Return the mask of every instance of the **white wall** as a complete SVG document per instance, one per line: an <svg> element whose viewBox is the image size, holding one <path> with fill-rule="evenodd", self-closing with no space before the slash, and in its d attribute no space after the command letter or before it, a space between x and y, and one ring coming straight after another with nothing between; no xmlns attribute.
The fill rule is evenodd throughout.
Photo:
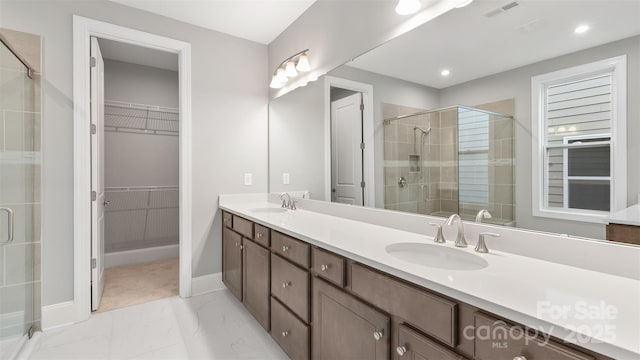
<svg viewBox="0 0 640 360"><path fill-rule="evenodd" d="M384 133L382 104L386 103L421 109L433 109L438 107L439 101L439 94L438 90L418 84L358 69L344 65L329 72L330 76L356 81L373 85L374 127L374 145L375 187L375 207L384 209Z"/></svg>
<svg viewBox="0 0 640 360"><path fill-rule="evenodd" d="M440 90L440 107L458 104L470 105L487 103L505 99L515 98L516 116L516 220L518 227L604 239L606 234L604 224L594 224L542 218L534 218L532 214L531 183L532 179L531 156L532 145L531 130L532 123L531 114L531 77L537 75L617 56L627 54L627 72L628 80L627 98L628 110L627 119L628 185L627 196L629 205L635 204L640 190L640 163L635 155L640 154L640 144L637 140L640 136L640 101L640 36L626 39L508 71Z"/></svg>
<svg viewBox="0 0 640 360"><path fill-rule="evenodd" d="M221 268L221 216L217 206L218 194L225 193L267 192L267 126L268 80L266 73L267 53L266 46L190 25L107 1L25 1L1 2L0 26L41 35L44 43L43 61L43 182L43 306L73 300L73 233L72 40L72 15L75 14L173 38L191 43L192 53L193 132L192 137L193 165L193 277L219 272ZM253 186L243 186L243 173L253 173Z"/></svg>

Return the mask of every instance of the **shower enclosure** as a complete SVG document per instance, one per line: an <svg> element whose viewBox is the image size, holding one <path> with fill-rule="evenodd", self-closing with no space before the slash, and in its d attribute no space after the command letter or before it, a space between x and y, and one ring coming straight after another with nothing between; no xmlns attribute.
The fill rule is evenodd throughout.
<svg viewBox="0 0 640 360"><path fill-rule="evenodd" d="M38 103L39 77L17 54L8 44L5 35L20 39L21 46L28 39L37 38L37 43L34 47L39 50L39 37L27 34L23 37L4 29L0 29L0 102L0 359L12 358L33 332L39 328L40 309L40 118Z"/></svg>
<svg viewBox="0 0 640 360"><path fill-rule="evenodd" d="M514 125L512 116L459 105L436 110L418 111L391 104L384 104L384 114L396 114L384 119L384 135L385 209L446 217L456 212L467 220L473 220L480 209L488 209L494 217L486 221L515 227L515 203L514 198L515 184Z"/></svg>

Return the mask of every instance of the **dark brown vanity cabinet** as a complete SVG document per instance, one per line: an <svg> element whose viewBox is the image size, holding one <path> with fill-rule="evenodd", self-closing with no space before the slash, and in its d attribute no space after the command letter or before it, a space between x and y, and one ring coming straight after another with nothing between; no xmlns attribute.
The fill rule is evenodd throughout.
<svg viewBox="0 0 640 360"><path fill-rule="evenodd" d="M522 327L497 318L475 307L447 297L315 246L229 213L223 211L223 281L231 293L243 302L246 308L271 335L291 359L338 360L346 359L479 360L523 359L530 360L610 360L609 358L555 339L547 341L541 336L495 338L486 338L485 334L521 334L526 330Z"/></svg>
<svg viewBox="0 0 640 360"><path fill-rule="evenodd" d="M359 300L353 296L336 288L318 277L314 277L312 286L313 290L313 332L312 352L314 360L353 359L363 359L380 360L389 358L390 334L390 318L385 314Z"/></svg>
<svg viewBox="0 0 640 360"><path fill-rule="evenodd" d="M232 294L242 302L242 286L243 278L242 274L243 266L243 254L242 256L243 241L242 236L228 228L224 226L223 230L222 245L222 278L224 283Z"/></svg>
<svg viewBox="0 0 640 360"><path fill-rule="evenodd" d="M262 326L268 331L270 326L270 306L269 302L270 296L270 251L251 241L245 238L243 248L244 257L243 262L243 302L245 306Z"/></svg>

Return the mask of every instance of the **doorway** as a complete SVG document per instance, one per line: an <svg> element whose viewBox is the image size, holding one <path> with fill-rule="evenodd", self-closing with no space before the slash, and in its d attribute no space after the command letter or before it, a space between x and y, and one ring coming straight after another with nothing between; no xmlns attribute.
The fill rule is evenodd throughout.
<svg viewBox="0 0 640 360"><path fill-rule="evenodd" d="M99 275L104 275L105 258L98 266L98 257L104 257L104 240L91 236L96 232L104 235L104 226L99 228L99 215L108 200L97 202L98 192L92 180L103 177L92 176L92 137L99 138L97 124L93 123L91 95L96 93L91 91L92 54L91 49L92 37L174 54L178 56L178 105L178 149L179 167L177 195L179 220L178 224L179 252L179 294L182 298L191 296L192 253L191 224L191 136L191 75L190 44L180 41L74 15L74 63L74 178L74 299L69 305L74 307L76 311L68 312L76 317L68 321L82 321L88 319L94 303L99 303L95 296L101 288ZM91 268L95 259L97 271L85 271ZM92 125L96 125L96 135L92 135ZM92 291L92 282L97 285L97 291ZM92 254L92 248L98 252ZM94 99L93 104L99 102Z"/></svg>
<svg viewBox="0 0 640 360"><path fill-rule="evenodd" d="M374 136L373 91L373 85L327 76L325 83L325 131L327 142L325 146L325 169L327 189L325 197L333 202L361 206L375 206Z"/></svg>
<svg viewBox="0 0 640 360"><path fill-rule="evenodd" d="M95 192L92 210L92 311L105 311L178 295L179 243L179 183L179 112L178 107L179 91L178 56L174 54L95 37L91 37L91 68L92 158L92 186Z"/></svg>

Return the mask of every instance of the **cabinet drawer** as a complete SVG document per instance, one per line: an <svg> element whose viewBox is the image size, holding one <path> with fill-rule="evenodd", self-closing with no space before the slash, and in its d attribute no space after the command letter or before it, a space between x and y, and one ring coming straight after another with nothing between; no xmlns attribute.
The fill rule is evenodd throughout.
<svg viewBox="0 0 640 360"><path fill-rule="evenodd" d="M305 359L309 359L309 327L303 323L292 314L277 300L273 298L271 300L271 314L272 320L270 333L273 338L282 348L292 360Z"/></svg>
<svg viewBox="0 0 640 360"><path fill-rule="evenodd" d="M244 236L252 239L253 237L253 223L250 221L240 217L233 215L233 229Z"/></svg>
<svg viewBox="0 0 640 360"><path fill-rule="evenodd" d="M316 274L338 286L344 287L345 283L345 260L341 257L315 247L312 250L312 269Z"/></svg>
<svg viewBox="0 0 640 360"><path fill-rule="evenodd" d="M270 244L270 229L261 225L256 224L254 225L255 237L254 235L255 242L267 248L269 248Z"/></svg>
<svg viewBox="0 0 640 360"><path fill-rule="evenodd" d="M452 347L457 345L457 307L456 303L408 285L397 280L354 263L351 266L351 288L353 292L379 308L403 319L418 329Z"/></svg>
<svg viewBox="0 0 640 360"><path fill-rule="evenodd" d="M230 213L223 211L223 226L230 228L232 228L232 216Z"/></svg>
<svg viewBox="0 0 640 360"><path fill-rule="evenodd" d="M416 360L420 359L429 360L463 360L463 357L455 353L413 330L403 325L399 325L398 330L398 347L395 349L398 359L407 359Z"/></svg>
<svg viewBox="0 0 640 360"><path fill-rule="evenodd" d="M307 324L309 321L309 295L310 291L309 274L307 271L301 269L278 256L272 253L271 256L271 293L303 320Z"/></svg>
<svg viewBox="0 0 640 360"><path fill-rule="evenodd" d="M511 360L518 356L522 356L528 360L590 360L595 359L591 356L577 351L554 341L545 342L542 337L531 334L526 335L525 329L521 326L516 326L508 324L503 321L481 313L476 313L474 317L475 323L475 359L480 360Z"/></svg>
<svg viewBox="0 0 640 360"><path fill-rule="evenodd" d="M271 250L278 254L305 268L309 268L310 259L310 245L280 233L273 231L271 234Z"/></svg>

